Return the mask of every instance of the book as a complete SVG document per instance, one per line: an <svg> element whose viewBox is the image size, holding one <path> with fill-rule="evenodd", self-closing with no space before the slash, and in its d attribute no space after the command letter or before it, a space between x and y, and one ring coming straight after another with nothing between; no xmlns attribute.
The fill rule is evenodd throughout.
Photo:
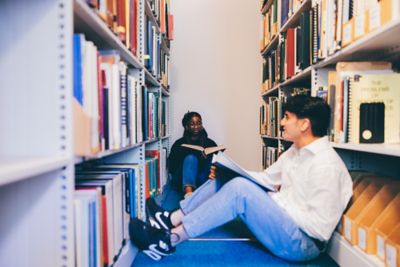
<svg viewBox="0 0 400 267"><path fill-rule="evenodd" d="M199 151L205 154L206 155L212 154L220 151L224 151L226 148L223 146L219 146L207 147L205 148L201 146L197 145L185 144L180 145L183 147L184 147Z"/></svg>
<svg viewBox="0 0 400 267"><path fill-rule="evenodd" d="M371 130L376 129L375 134L379 134L377 128L382 128L382 124L384 125L383 129L383 135L384 143L388 144L399 143L400 141L400 125L399 121L400 111L400 92L397 87L400 82L400 74L396 73L387 73L383 74L367 74L359 76L355 76L350 79L349 112L349 142L356 143L365 142L366 140L371 138L366 135L364 140L360 140L360 125L364 131L367 126ZM375 109L374 114L369 114L366 118L365 114L367 106L363 106L362 114L360 112L360 108L362 103L382 103L385 105ZM371 129L371 123L360 123L360 116L361 114L363 119L373 120L376 125ZM370 142L382 142L382 138L377 139L373 138ZM372 117L368 118L368 116L374 116ZM382 123L382 117L384 118Z"/></svg>
<svg viewBox="0 0 400 267"><path fill-rule="evenodd" d="M271 184L270 185L264 176L256 172L246 170L239 165L235 162L227 155L223 152L217 152L219 153L213 155L212 162L215 166L219 167L226 168L231 171L232 171L239 176L246 178L252 181L266 189L270 191L276 191L275 187Z"/></svg>
<svg viewBox="0 0 400 267"><path fill-rule="evenodd" d="M351 117L350 113L352 112L350 103L352 100L350 95L352 90L348 80L356 75L369 75L376 74L393 73L392 68L392 64L389 62L370 62L367 61L363 62L338 62L336 66L335 104L334 111L334 141L337 143L346 143L346 135L349 142L358 143L360 142L350 141L350 134L345 133L346 128L350 132L350 129L343 124L351 124ZM344 98L347 93L349 103L348 107L344 106ZM356 137L358 140L358 133L354 133ZM345 93L345 89L351 90Z"/></svg>

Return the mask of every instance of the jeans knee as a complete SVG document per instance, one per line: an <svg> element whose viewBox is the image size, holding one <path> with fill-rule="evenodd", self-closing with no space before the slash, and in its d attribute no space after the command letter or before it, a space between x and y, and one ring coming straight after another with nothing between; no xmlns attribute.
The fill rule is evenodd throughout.
<svg viewBox="0 0 400 267"><path fill-rule="evenodd" d="M198 162L198 157L197 159L196 155L192 154L188 154L184 159L183 164L197 164Z"/></svg>
<svg viewBox="0 0 400 267"><path fill-rule="evenodd" d="M251 187L253 184L254 183L245 178L241 177L237 177L228 182L228 186L233 188L235 191L244 189L244 191L248 191L247 188Z"/></svg>

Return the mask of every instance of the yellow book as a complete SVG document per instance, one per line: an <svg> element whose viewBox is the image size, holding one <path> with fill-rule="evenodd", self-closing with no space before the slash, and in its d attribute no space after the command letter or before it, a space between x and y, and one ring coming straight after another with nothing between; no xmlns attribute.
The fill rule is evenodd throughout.
<svg viewBox="0 0 400 267"><path fill-rule="evenodd" d="M360 143L360 105L363 103L384 103L384 143L400 143L400 90L398 90L398 86L400 83L400 74L396 73L388 73L384 74L367 74L363 75L358 78L350 80L349 103L349 142L354 143Z"/></svg>

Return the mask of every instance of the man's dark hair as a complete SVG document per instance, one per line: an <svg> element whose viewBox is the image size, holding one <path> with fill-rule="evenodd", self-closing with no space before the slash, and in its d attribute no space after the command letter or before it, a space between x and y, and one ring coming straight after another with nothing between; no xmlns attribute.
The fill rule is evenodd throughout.
<svg viewBox="0 0 400 267"><path fill-rule="evenodd" d="M190 131L186 129L186 125L187 127L192 117L199 117L201 121L202 119L201 115L197 112L193 111L189 111L183 116L182 121L182 125L184 128L184 132L183 136L186 140L188 144L189 143L191 142L190 135L191 135ZM206 131L203 126L203 128L199 134L199 140L198 140L200 145L204 146L205 144L206 138L207 140L208 135Z"/></svg>
<svg viewBox="0 0 400 267"><path fill-rule="evenodd" d="M298 95L288 98L287 102L283 106L283 110L293 113L299 118L303 119L306 118L310 120L313 135L321 137L327 134L327 130L329 126L330 120L331 111L329 106L322 98L303 95Z"/></svg>

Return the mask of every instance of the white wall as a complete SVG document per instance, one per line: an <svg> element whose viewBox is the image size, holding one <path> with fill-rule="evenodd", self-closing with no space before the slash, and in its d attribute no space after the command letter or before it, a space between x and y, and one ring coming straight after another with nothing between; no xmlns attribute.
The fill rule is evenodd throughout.
<svg viewBox="0 0 400 267"><path fill-rule="evenodd" d="M204 125L210 137L220 144L226 145L228 154L235 160L246 168L254 170L261 170L261 139L259 135L259 107L261 103L260 90L262 61L259 51L260 7L260 0L173 0L171 4L174 17L174 40L171 45L171 112L172 142L182 136L183 130L180 122L182 117L188 110L197 111L202 115Z"/></svg>

